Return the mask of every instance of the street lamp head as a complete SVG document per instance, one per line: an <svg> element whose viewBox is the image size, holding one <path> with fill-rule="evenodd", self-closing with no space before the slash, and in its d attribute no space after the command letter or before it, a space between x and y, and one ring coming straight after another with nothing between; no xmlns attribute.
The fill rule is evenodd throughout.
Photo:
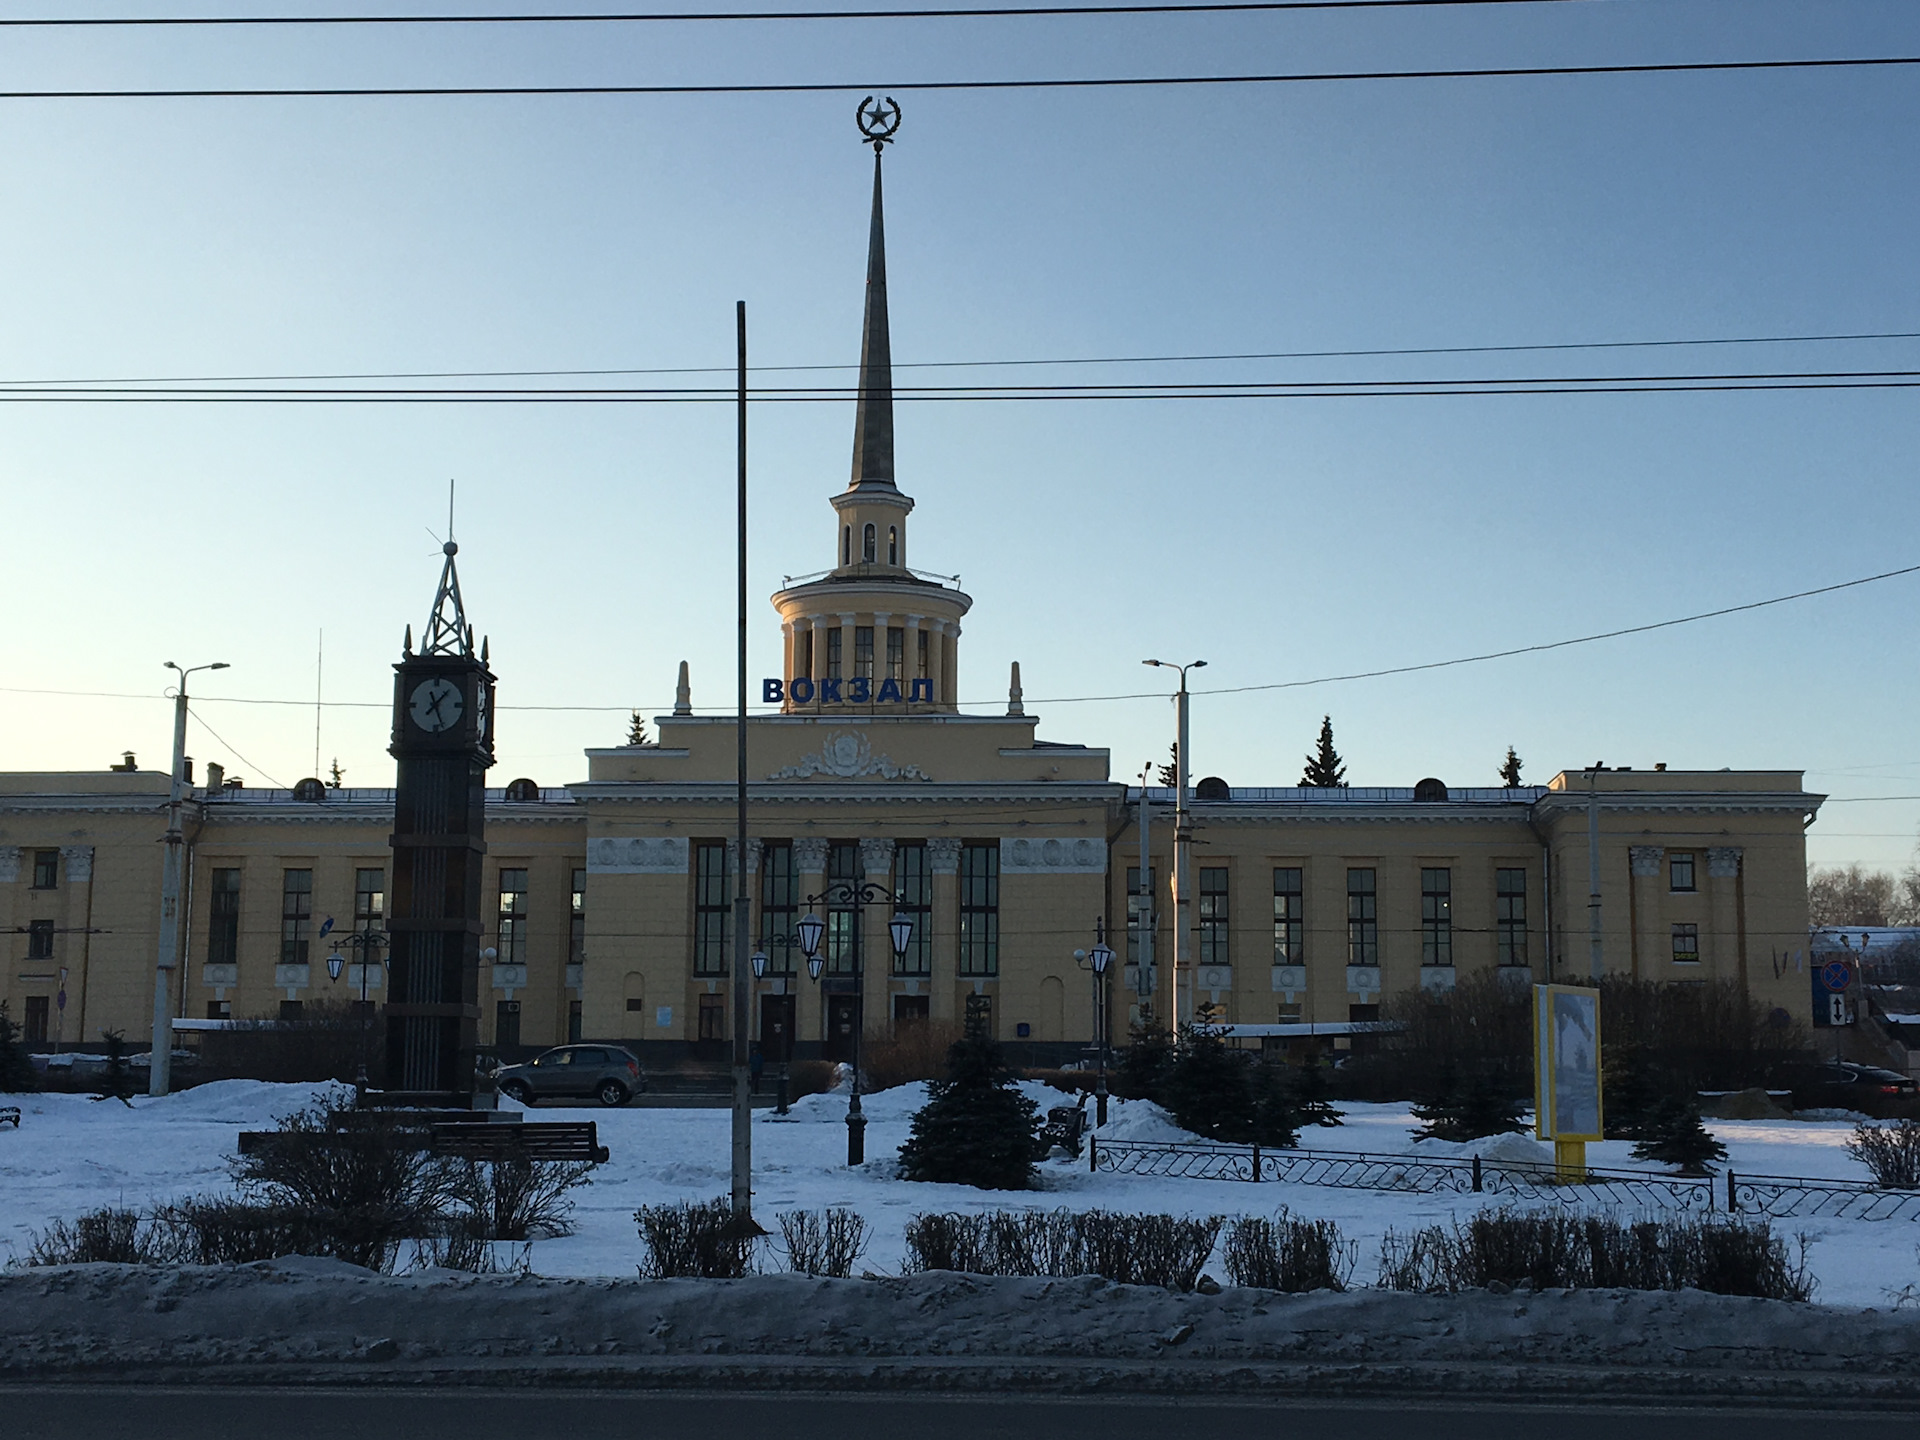
<svg viewBox="0 0 1920 1440"><path fill-rule="evenodd" d="M1089 953L1089 958L1096 977L1104 975L1114 956L1114 950L1103 942L1095 945Z"/></svg>
<svg viewBox="0 0 1920 1440"><path fill-rule="evenodd" d="M326 966L330 981L338 982L344 966L344 958L340 952L336 950L327 957Z"/></svg>
<svg viewBox="0 0 1920 1440"><path fill-rule="evenodd" d="M1157 659L1146 659L1141 663L1150 667L1161 668L1165 666L1167 662L1164 662Z"/></svg>
<svg viewBox="0 0 1920 1440"><path fill-rule="evenodd" d="M218 670L227 668L231 668L228 662L215 662L206 667L211 670Z"/></svg>
<svg viewBox="0 0 1920 1440"><path fill-rule="evenodd" d="M815 913L810 913L799 920L796 928L803 953L807 958L811 969L818 952L825 925L822 919Z"/></svg>
<svg viewBox="0 0 1920 1440"><path fill-rule="evenodd" d="M896 912L889 922L890 937L894 954L897 960L904 957L911 943L914 924L913 919L908 915Z"/></svg>
<svg viewBox="0 0 1920 1440"><path fill-rule="evenodd" d="M750 957L750 963L754 977L758 979L763 979L770 959L764 951L755 950Z"/></svg>
<svg viewBox="0 0 1920 1440"><path fill-rule="evenodd" d="M1204 660L1196 660L1191 662L1187 668L1205 668L1208 662Z"/></svg>
<svg viewBox="0 0 1920 1440"><path fill-rule="evenodd" d="M480 959L484 962L490 962L496 959L498 955L497 949L493 947L485 947L480 952Z"/></svg>
<svg viewBox="0 0 1920 1440"><path fill-rule="evenodd" d="M806 961L810 979L816 982L820 980L824 962L822 957L817 954L808 954Z"/></svg>

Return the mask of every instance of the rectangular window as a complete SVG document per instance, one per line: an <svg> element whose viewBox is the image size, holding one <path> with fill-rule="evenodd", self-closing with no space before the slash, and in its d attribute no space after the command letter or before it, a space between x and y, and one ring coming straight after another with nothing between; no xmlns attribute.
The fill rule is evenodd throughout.
<svg viewBox="0 0 1920 1440"><path fill-rule="evenodd" d="M208 1001L206 1007L206 1018L212 1020L231 1019L231 1001L225 1000Z"/></svg>
<svg viewBox="0 0 1920 1440"><path fill-rule="evenodd" d="M874 626L855 626L855 654L854 677L872 679L874 675Z"/></svg>
<svg viewBox="0 0 1920 1440"><path fill-rule="evenodd" d="M1501 868L1496 870L1496 906L1497 960L1500 965L1524 965L1528 964L1527 947L1527 872L1520 868Z"/></svg>
<svg viewBox="0 0 1920 1440"><path fill-rule="evenodd" d="M1304 913L1303 870L1298 867L1276 867L1273 871L1273 965L1298 965L1303 963Z"/></svg>
<svg viewBox="0 0 1920 1440"><path fill-rule="evenodd" d="M24 1042L29 1045L44 1045L48 1039L50 1011L49 996L26 996L24 1016Z"/></svg>
<svg viewBox="0 0 1920 1440"><path fill-rule="evenodd" d="M1695 868L1695 855L1691 852L1674 852L1669 856L1670 888L1672 892L1692 892L1696 891Z"/></svg>
<svg viewBox="0 0 1920 1440"><path fill-rule="evenodd" d="M308 964L312 906L312 869L289 869L283 870L283 892L281 954L280 964Z"/></svg>
<svg viewBox="0 0 1920 1440"><path fill-rule="evenodd" d="M503 1000L496 1003L495 1049L500 1050L517 1049L521 1044L520 1035L521 1005L518 1000Z"/></svg>
<svg viewBox="0 0 1920 1440"><path fill-rule="evenodd" d="M1377 965L1379 960L1377 913L1376 871L1371 868L1348 868L1347 873L1348 913L1348 965Z"/></svg>
<svg viewBox="0 0 1920 1440"><path fill-rule="evenodd" d="M29 923L27 958L31 960L44 960L53 958L55 929L53 920L36 920Z"/></svg>
<svg viewBox="0 0 1920 1440"><path fill-rule="evenodd" d="M208 964L236 964L238 957L238 928L240 904L241 869L235 868L215 868L212 873L209 907L209 933L206 959Z"/></svg>
<svg viewBox="0 0 1920 1440"><path fill-rule="evenodd" d="M959 973L964 976L989 976L998 974L999 914L999 852L997 842L964 844L961 857L959 920Z"/></svg>
<svg viewBox="0 0 1920 1440"><path fill-rule="evenodd" d="M886 639L886 676L897 681L903 679L904 631L901 627L888 627Z"/></svg>
<svg viewBox="0 0 1920 1440"><path fill-rule="evenodd" d="M586 918L585 909L587 871L583 868L572 868L571 873L570 896L570 919L568 964L579 965L584 963L585 951Z"/></svg>
<svg viewBox="0 0 1920 1440"><path fill-rule="evenodd" d="M1451 873L1449 868L1422 868L1421 876L1422 965L1449 966L1453 963L1451 945Z"/></svg>
<svg viewBox="0 0 1920 1440"><path fill-rule="evenodd" d="M704 842L696 845L695 886L695 923L693 969L695 974L714 975L727 973L727 949L729 898L727 867L727 846L721 842Z"/></svg>
<svg viewBox="0 0 1920 1440"><path fill-rule="evenodd" d="M837 626L827 630L827 661L826 678L843 679L842 671L843 631Z"/></svg>
<svg viewBox="0 0 1920 1440"><path fill-rule="evenodd" d="M1277 1006L1276 1024L1290 1024L1301 1023L1303 1011L1302 1002L1280 1002Z"/></svg>
<svg viewBox="0 0 1920 1440"><path fill-rule="evenodd" d="M300 1000L283 1000L279 1001L278 1018L282 1023L293 1024L299 1023L303 1019L304 1002Z"/></svg>
<svg viewBox="0 0 1920 1440"><path fill-rule="evenodd" d="M857 843L841 841L832 843L829 848L827 871L827 891L835 897L828 904L823 950L828 973L847 975L854 973L854 912L848 889L861 883Z"/></svg>
<svg viewBox="0 0 1920 1440"><path fill-rule="evenodd" d="M793 674L797 676L814 677L814 631L810 627L798 636L799 647Z"/></svg>
<svg viewBox="0 0 1920 1440"><path fill-rule="evenodd" d="M894 973L900 975L928 975L931 969L931 908L932 888L925 844L918 842L903 842L896 847L894 859L895 911L914 922L906 953L894 959Z"/></svg>
<svg viewBox="0 0 1920 1440"><path fill-rule="evenodd" d="M1700 959L1698 939L1698 928L1696 924L1673 924L1671 928L1672 957L1675 963L1698 963Z"/></svg>
<svg viewBox="0 0 1920 1440"><path fill-rule="evenodd" d="M929 632L923 629L916 632L917 636L916 646L917 652L915 676L922 679L930 678L929 663Z"/></svg>
<svg viewBox="0 0 1920 1440"><path fill-rule="evenodd" d="M380 868L357 868L355 873L354 927L357 932L368 932L380 929L384 918L384 870Z"/></svg>
<svg viewBox="0 0 1920 1440"><path fill-rule="evenodd" d="M1149 866L1147 883L1144 889L1141 885L1139 866L1131 866L1126 871L1127 895L1127 962L1138 964L1142 958L1142 915L1151 917L1155 869Z"/></svg>
<svg viewBox="0 0 1920 1440"><path fill-rule="evenodd" d="M32 888L45 890L57 888L58 865L58 849L47 849L34 851Z"/></svg>
<svg viewBox="0 0 1920 1440"><path fill-rule="evenodd" d="M761 874L761 949L768 957L768 974L791 975L795 970L796 934L800 894L791 841L768 841L763 850Z"/></svg>
<svg viewBox="0 0 1920 1440"><path fill-rule="evenodd" d="M528 871L524 868L502 868L499 872L497 964L526 964L528 915Z"/></svg>
<svg viewBox="0 0 1920 1440"><path fill-rule="evenodd" d="M1199 913L1199 963L1206 965L1230 965L1229 930L1229 873L1227 867L1202 867L1200 874Z"/></svg>
<svg viewBox="0 0 1920 1440"><path fill-rule="evenodd" d="M698 1038L702 1041L723 1041L729 1038L726 1023L726 1003L724 995L704 994L698 997Z"/></svg>

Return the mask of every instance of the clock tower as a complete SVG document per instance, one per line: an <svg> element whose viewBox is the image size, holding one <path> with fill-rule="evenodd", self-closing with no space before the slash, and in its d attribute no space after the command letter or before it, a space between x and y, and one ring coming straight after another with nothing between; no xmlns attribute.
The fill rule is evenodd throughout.
<svg viewBox="0 0 1920 1440"><path fill-rule="evenodd" d="M397 763L388 929L392 942L387 1012L387 1103L470 1105L478 1036L486 772L493 762L493 704L495 684L484 641L477 655L461 601L455 562L457 547L450 539L434 606L418 653L413 651L411 629L396 674L390 751Z"/></svg>

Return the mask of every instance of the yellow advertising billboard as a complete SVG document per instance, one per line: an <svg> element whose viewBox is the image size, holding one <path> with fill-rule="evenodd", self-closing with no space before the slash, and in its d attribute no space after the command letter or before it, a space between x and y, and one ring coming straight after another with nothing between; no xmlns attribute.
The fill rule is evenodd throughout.
<svg viewBox="0 0 1920 1440"><path fill-rule="evenodd" d="M1600 995L1595 988L1549 984L1534 986L1536 1137L1557 1142L1602 1140L1603 1136L1601 1068Z"/></svg>

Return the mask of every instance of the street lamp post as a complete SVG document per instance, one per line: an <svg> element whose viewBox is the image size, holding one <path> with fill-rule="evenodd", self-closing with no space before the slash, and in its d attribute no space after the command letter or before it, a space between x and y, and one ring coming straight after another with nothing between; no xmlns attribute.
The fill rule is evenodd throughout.
<svg viewBox="0 0 1920 1440"><path fill-rule="evenodd" d="M766 951L756 949L750 957L750 963L755 985L755 1001L761 1015L760 1031L763 1061L765 1057L764 1042L765 1029L764 1016L764 999L760 994L759 986L764 979L770 961ZM788 1112L788 1083L785 1036L783 1027L780 1054L774 1058L778 1061L778 1072L776 1078L776 1114L785 1116Z"/></svg>
<svg viewBox="0 0 1920 1440"><path fill-rule="evenodd" d="M808 907L837 904L851 906L853 995L851 1089L848 1117L848 1166L863 1164L865 1118L861 1110L859 1058L864 1018L864 975L862 961L862 925L865 906L876 901L890 898L888 890L872 882L842 882L806 899ZM818 949L826 927L819 915L811 910L796 926L811 979L820 983L825 962ZM896 959L903 956L911 943L913 924L911 917L897 911L889 921L890 942Z"/></svg>
<svg viewBox="0 0 1920 1440"><path fill-rule="evenodd" d="M368 1049L369 971L372 963L383 963L378 952L389 944L389 937L384 931L368 930L343 935L336 942L336 948L329 954L326 964L330 982L337 983L344 966L344 958L338 946L345 945L359 952L360 990L357 1024L360 1039L358 1075L355 1083L357 1103L362 1101L369 1084L368 1067Z"/></svg>
<svg viewBox="0 0 1920 1440"><path fill-rule="evenodd" d="M171 978L177 963L184 840L180 819L185 787L185 745L188 704L187 679L193 673L230 668L226 661L184 668L171 661L163 663L180 676L175 695L174 736L162 883L162 908L155 978L148 1094L155 1097L165 1096L169 1090L172 1041Z"/></svg>
<svg viewBox="0 0 1920 1440"><path fill-rule="evenodd" d="M1179 1003L1182 972L1189 968L1190 939L1186 907L1190 904L1191 819L1187 809L1189 720L1188 670L1206 667L1204 659L1182 665L1150 658L1142 663L1155 668L1175 668L1181 677L1176 697L1177 731L1175 754L1176 802L1172 886L1174 914L1174 945L1172 982L1169 987L1170 1022L1175 1037L1179 1032Z"/></svg>
<svg viewBox="0 0 1920 1440"><path fill-rule="evenodd" d="M1110 1043L1110 1008L1107 992L1107 979L1114 952L1104 941L1104 916L1096 918L1096 944L1088 951L1075 951L1075 962L1092 972L1094 1019L1094 1045L1097 1055L1098 1075L1096 1091L1096 1127L1105 1126L1108 1111L1107 1056Z"/></svg>

